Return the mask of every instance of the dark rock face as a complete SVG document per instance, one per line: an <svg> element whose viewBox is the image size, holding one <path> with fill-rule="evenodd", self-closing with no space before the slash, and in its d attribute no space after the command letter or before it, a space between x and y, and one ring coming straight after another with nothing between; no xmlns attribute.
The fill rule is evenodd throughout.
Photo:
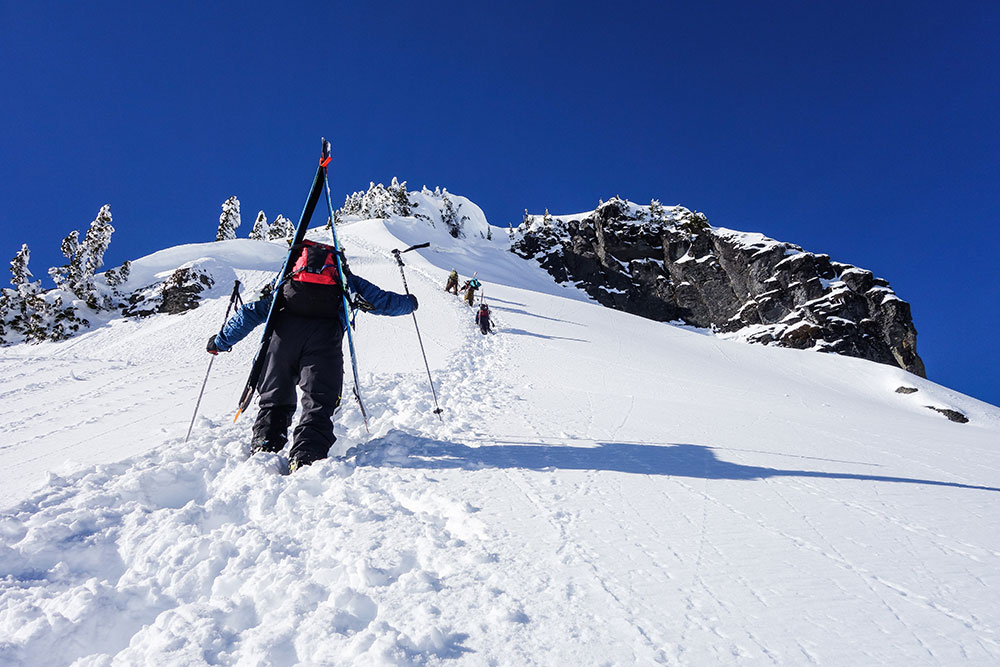
<svg viewBox="0 0 1000 667"><path fill-rule="evenodd" d="M525 258L534 259L559 282L573 282L603 305L660 321L681 321L753 342L838 353L898 366L923 377L926 371L916 351L916 334L908 304L897 297L886 282L866 270L830 260L829 256L802 251L801 247L752 234L711 227L704 215L681 207L640 206L616 198L600 205L596 211L578 219L529 216L513 235L512 251Z"/></svg>
<svg viewBox="0 0 1000 667"><path fill-rule="evenodd" d="M165 281L136 290L127 298L128 304L122 310L122 314L131 317L143 317L158 313L179 314L198 307L201 293L215 284L213 278L205 271L189 267L182 267L173 272Z"/></svg>

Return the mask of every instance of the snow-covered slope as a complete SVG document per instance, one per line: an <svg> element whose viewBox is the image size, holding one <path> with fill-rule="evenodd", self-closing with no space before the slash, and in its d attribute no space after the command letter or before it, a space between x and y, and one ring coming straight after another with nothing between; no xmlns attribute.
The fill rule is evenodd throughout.
<svg viewBox="0 0 1000 667"><path fill-rule="evenodd" d="M4 452L0 529L0 665L309 664L995 664L1000 658L1000 607L994 590L1000 565L1000 410L889 366L796 350L743 345L603 308L508 252L506 234L457 240L417 219L351 221L340 229L354 271L387 289L402 290L391 249L429 240L432 247L404 255L410 289L420 297L419 322L445 419L436 418L411 319L359 316L357 338L365 398L374 418L369 436L353 403L343 406L334 453L361 448L348 463L331 459L284 477L278 457L244 458L253 412L231 423L255 344L253 337L216 360L191 442L182 442L208 361L203 343L220 326L234 274L250 293L268 280L283 253L263 242L237 241L169 249L136 264L151 275L204 257L220 274L211 299L190 313L110 323L66 342L0 349L0 448ZM441 288L451 267L466 277L477 270L501 331L485 338L473 327L471 310ZM926 406L961 410L971 423L954 424Z"/></svg>

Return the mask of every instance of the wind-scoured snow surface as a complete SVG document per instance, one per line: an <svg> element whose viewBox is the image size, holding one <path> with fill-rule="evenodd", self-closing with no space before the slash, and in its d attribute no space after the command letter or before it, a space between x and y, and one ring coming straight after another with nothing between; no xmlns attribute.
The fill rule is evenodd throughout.
<svg viewBox="0 0 1000 667"><path fill-rule="evenodd" d="M246 240L173 248L136 263L149 276L204 258L219 280L207 300L188 314L113 321L66 342L0 349L0 450L3 454L0 524L0 665L362 665L366 664L565 665L645 664L996 665L1000 657L1000 410L889 366L844 357L735 343L600 307L509 252L503 231L490 243L473 232L486 221L470 214L467 239L457 240L419 220L352 221L340 229L354 271L385 288L403 291L391 249L431 240L431 248L402 255L444 418L437 419L411 317L358 316L357 341L364 396L373 418L367 435L355 403L346 401L337 423L336 456L355 446L359 453L345 462L331 458L286 477L278 455L245 456L254 412L231 422L258 336L216 359L190 442L183 441L208 361L204 343L220 326L235 275L248 294L268 280L284 255L281 245ZM484 338L473 325L473 311L442 289L449 269L482 279L499 331ZM962 411L971 423L954 424L926 405Z"/></svg>

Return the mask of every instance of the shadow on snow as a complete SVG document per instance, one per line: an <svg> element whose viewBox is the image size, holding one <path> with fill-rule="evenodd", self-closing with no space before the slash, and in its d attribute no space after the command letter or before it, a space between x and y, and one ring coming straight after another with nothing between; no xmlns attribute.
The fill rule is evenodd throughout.
<svg viewBox="0 0 1000 667"><path fill-rule="evenodd" d="M473 447L453 442L430 439L393 431L383 437L367 443L358 454L357 465L430 469L469 469L496 468L542 470L599 470L644 475L655 475L724 480L755 480L779 477L797 477L916 484L998 492L1000 488L944 481L880 475L762 467L737 464L719 459L711 447L691 444L673 444L661 445L607 442L591 447L528 444L524 445L488 445Z"/></svg>

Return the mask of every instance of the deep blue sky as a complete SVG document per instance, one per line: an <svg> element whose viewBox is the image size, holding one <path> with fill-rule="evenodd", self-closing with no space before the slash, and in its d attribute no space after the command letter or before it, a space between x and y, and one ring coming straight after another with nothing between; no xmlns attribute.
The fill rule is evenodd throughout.
<svg viewBox="0 0 1000 667"><path fill-rule="evenodd" d="M245 235L258 208L296 218L308 188L322 134L334 141L332 184L338 206L346 193L398 176L412 187L442 185L479 203L493 224L517 223L523 211L578 212L616 194L644 203L652 197L705 212L714 225L764 233L875 271L911 304L930 379L1000 405L996 263L1000 183L1000 2L640 2L502 2L312 3L58 3L0 1L0 107L2 160L0 184L0 258L5 262L27 241L35 275L60 262L59 240L72 229L84 230L103 203L110 203L117 231L106 259L108 267L169 245L213 239L222 201L234 193L242 202Z"/></svg>

